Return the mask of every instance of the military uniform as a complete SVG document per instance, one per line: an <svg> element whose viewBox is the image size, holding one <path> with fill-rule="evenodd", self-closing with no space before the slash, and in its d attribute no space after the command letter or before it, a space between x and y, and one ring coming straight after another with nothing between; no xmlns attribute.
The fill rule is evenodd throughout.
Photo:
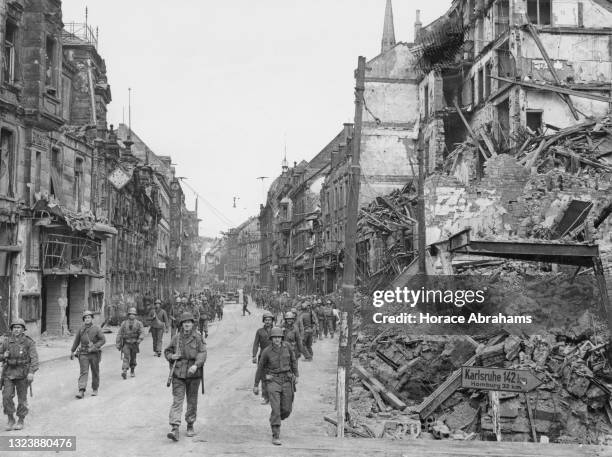
<svg viewBox="0 0 612 457"><path fill-rule="evenodd" d="M257 330L255 336L252 351L253 362L258 363L265 348L271 344L270 331L271 333L272 326L267 326L263 325L265 326ZM262 396L266 404L269 400L265 383L265 378L262 381ZM257 356L259 351L259 357Z"/></svg>
<svg viewBox="0 0 612 457"><path fill-rule="evenodd" d="M173 401L169 415L169 422L173 430L176 430L176 439L178 439L178 428L180 424L184 400L187 399L187 407L185 417L189 431L196 419L197 411L197 397L203 369L207 354L205 341L195 328L195 321L193 315L185 320L185 313L181 319L181 324L186 320L193 320L194 328L188 334L181 330L173 337L169 346L165 349L164 354L171 368L174 362L171 357L175 354L180 354L181 358L177 360L172 375L172 387ZM194 365L198 368L194 373L189 373L189 368ZM172 432L167 437L174 439L170 436Z"/></svg>
<svg viewBox="0 0 612 457"><path fill-rule="evenodd" d="M263 351L259 360L254 385L256 388L261 380L265 378L271 407L270 422L273 436L274 444L279 444L281 421L289 417L292 410L295 388L295 380L299 376L297 359L294 353L286 343L282 342L280 346L270 345Z"/></svg>
<svg viewBox="0 0 612 457"><path fill-rule="evenodd" d="M286 322L283 328L284 332L284 341L296 355L297 359L303 354L307 360L311 360L310 356L305 350L303 346L302 340L302 336L299 331L295 324L288 325Z"/></svg>
<svg viewBox="0 0 612 457"><path fill-rule="evenodd" d="M2 378L0 382L3 387L2 400L3 398L3 411L9 418L9 427L14 420L13 418L15 411L19 419L20 429L23 425L23 421L28 413L27 392L29 384L28 375L35 373L38 369L38 356L35 343L29 336L22 334L17 336L12 334L0 342L0 360L3 364L3 369ZM15 410L14 397L17 392L18 405ZM25 331L25 323L18 325L23 325Z"/></svg>
<svg viewBox="0 0 612 457"><path fill-rule="evenodd" d="M200 302L198 306L199 316L198 329L201 334L206 338L208 337L208 324L210 317L211 319L210 312L210 305L206 299Z"/></svg>
<svg viewBox="0 0 612 457"><path fill-rule="evenodd" d="M304 352L308 354L308 358L313 358L313 351L312 347L313 341L313 333L318 326L317 316L307 307L304 307L303 312L299 315L297 323L298 328L303 339Z"/></svg>
<svg viewBox="0 0 612 457"><path fill-rule="evenodd" d="M179 323L180 317L183 313L187 311L187 304L182 302L182 298L177 298L176 303L172 307L171 314L170 312L170 317L172 324L171 336L174 337L179 327Z"/></svg>
<svg viewBox="0 0 612 457"><path fill-rule="evenodd" d="M166 312L160 307L159 309L153 308L148 315L151 335L152 333L153 347L153 351L158 357L161 355L162 349L163 335L164 331L168 331L170 325L170 321Z"/></svg>
<svg viewBox="0 0 612 457"><path fill-rule="evenodd" d="M137 355L139 352L139 345L143 340L145 335L143 323L136 319L132 320L128 318L121 324L116 337L116 348L122 352L122 376L125 380L128 367L130 368L131 376L134 377L134 370L137 365Z"/></svg>
<svg viewBox="0 0 612 457"><path fill-rule="evenodd" d="M80 373L78 381L78 388L80 393L77 397L81 399L87 387L89 370L91 368L92 378L91 386L93 391L92 395L97 395L100 380L99 375L99 364L101 360L101 348L106 343L106 339L99 326L92 324L85 324L80 328L75 336L71 351L74 354L78 347L78 357L80 368Z"/></svg>

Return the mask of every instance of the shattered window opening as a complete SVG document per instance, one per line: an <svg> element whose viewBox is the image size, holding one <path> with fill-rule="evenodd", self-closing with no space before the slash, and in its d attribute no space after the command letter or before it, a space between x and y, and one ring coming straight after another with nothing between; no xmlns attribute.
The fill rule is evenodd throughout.
<svg viewBox="0 0 612 457"><path fill-rule="evenodd" d="M3 128L0 133L0 195L11 197L14 197L14 179L15 157L15 152L13 132Z"/></svg>
<svg viewBox="0 0 612 457"><path fill-rule="evenodd" d="M16 62L15 45L17 29L16 25L9 20L5 21L5 39L4 44L3 67L3 82L7 84L14 84L15 80L15 66Z"/></svg>
<svg viewBox="0 0 612 457"><path fill-rule="evenodd" d="M530 22L534 24L541 25L551 25L551 15L552 11L551 4L551 0L528 0L527 5L527 12Z"/></svg>

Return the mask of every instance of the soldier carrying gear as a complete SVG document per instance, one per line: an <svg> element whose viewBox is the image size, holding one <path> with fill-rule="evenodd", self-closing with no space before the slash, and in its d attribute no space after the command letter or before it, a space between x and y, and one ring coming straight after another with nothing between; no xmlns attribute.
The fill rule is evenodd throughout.
<svg viewBox="0 0 612 457"><path fill-rule="evenodd" d="M195 327L195 319L192 314L186 312L181 315L179 322L180 327L178 333L173 337L171 342L164 352L165 357L170 364L170 368L174 367L172 374L172 386L173 402L170 410L169 419L171 430L166 436L174 441L179 441L179 429L184 400L187 399L187 408L185 418L187 425L187 436L195 436L193 425L196 419L197 411L198 389L203 376L203 368L207 354L205 341Z"/></svg>
<svg viewBox="0 0 612 457"><path fill-rule="evenodd" d="M289 417L292 410L295 388L298 376L298 363L295 354L283 340L283 330L278 327L273 327L270 333L272 343L264 349L259 360L253 390L255 395L259 394L258 384L262 379L266 380L265 388L267 388L271 407L270 422L272 433L272 444L281 446L280 434L281 421Z"/></svg>
<svg viewBox="0 0 612 457"><path fill-rule="evenodd" d="M299 314L297 324L299 331L303 339L303 345L305 353L308 354L307 360L312 360L313 354L312 343L313 345L313 334L318 327L318 321L316 316L310 308L310 302L306 301L301 305L302 312Z"/></svg>
<svg viewBox="0 0 612 457"><path fill-rule="evenodd" d="M135 378L135 368L137 364L137 355L139 351L139 345L143 340L145 335L143 323L136 319L137 309L133 307L128 310L128 319L121 324L116 337L116 347L122 354L122 371L121 375L123 379L127 379L127 369L130 368L130 376Z"/></svg>
<svg viewBox="0 0 612 457"><path fill-rule="evenodd" d="M162 349L163 333L169 331L170 324L170 320L165 310L161 308L161 300L155 299L154 308L150 311L148 316L151 334L152 334L153 346L153 350L157 358L161 356Z"/></svg>
<svg viewBox="0 0 612 457"><path fill-rule="evenodd" d="M284 341L295 354L298 359L304 354L306 361L311 361L310 355L306 353L303 347L302 340L302 336L299 331L299 329L295 326L296 314L291 311L285 313L284 320Z"/></svg>
<svg viewBox="0 0 612 457"><path fill-rule="evenodd" d="M2 390L3 410L8 417L8 422L5 430L21 430L24 425L24 419L28 413L27 390L33 379L34 374L38 369L38 356L35 343L29 336L25 335L26 325L24 319L17 319L10 324L11 335L3 339L0 343L0 360L3 364L2 376L0 378L0 386ZM18 405L15 410L14 397L17 392ZM14 416L16 411L18 419L16 424Z"/></svg>
<svg viewBox="0 0 612 457"><path fill-rule="evenodd" d="M71 350L71 358L75 357L78 347L78 357L80 369L80 375L78 381L78 387L79 391L75 398L81 399L84 397L88 380L89 369L91 369L92 377L92 396L98 395L99 381L99 364L101 360L101 348L107 342L99 326L93 324L93 314L90 310L83 311L83 325L78 331L75 337Z"/></svg>
<svg viewBox="0 0 612 457"><path fill-rule="evenodd" d="M257 364L263 350L271 344L270 333L272 329L274 318L273 314L267 311L262 316L263 327L257 330L255 336L252 351L252 363ZM265 384L265 379L262 379L262 404L268 404L269 402L267 391ZM259 350L259 358L256 356Z"/></svg>

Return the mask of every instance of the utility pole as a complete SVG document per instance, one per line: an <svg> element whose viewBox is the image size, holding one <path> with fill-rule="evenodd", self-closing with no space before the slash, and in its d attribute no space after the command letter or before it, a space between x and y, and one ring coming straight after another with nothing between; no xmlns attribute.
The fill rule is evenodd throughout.
<svg viewBox="0 0 612 457"><path fill-rule="evenodd" d="M421 132L419 128L418 138L416 142L418 163L417 211L418 249L418 270L421 277L426 276L426 240L425 217L424 181L425 180L424 161L424 153L421 142Z"/></svg>
<svg viewBox="0 0 612 457"><path fill-rule="evenodd" d="M344 436L345 422L348 418L348 392L351 368L352 334L356 264L356 238L359 204L360 174L360 153L363 105L363 96L365 88L365 57L359 56L356 74L354 132L352 142L352 155L349 174L349 187L346 218L345 235L343 286L343 300L340 317L339 349L338 354L337 385L337 437L341 440Z"/></svg>

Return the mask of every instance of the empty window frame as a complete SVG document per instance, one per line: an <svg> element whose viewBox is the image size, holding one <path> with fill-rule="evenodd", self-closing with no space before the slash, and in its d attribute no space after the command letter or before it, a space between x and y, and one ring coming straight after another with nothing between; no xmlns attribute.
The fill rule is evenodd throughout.
<svg viewBox="0 0 612 457"><path fill-rule="evenodd" d="M543 112L540 110L527 110L526 117L527 128L528 127L535 132L538 132L542 127L542 122Z"/></svg>
<svg viewBox="0 0 612 457"><path fill-rule="evenodd" d="M83 189L83 159L79 157L75 158L74 173L74 179L73 196L75 204L75 207L78 212L82 211Z"/></svg>
<svg viewBox="0 0 612 457"><path fill-rule="evenodd" d="M534 24L541 25L551 25L552 7L551 0L527 0L527 12L530 22Z"/></svg>
<svg viewBox="0 0 612 457"><path fill-rule="evenodd" d="M16 47L17 27L12 21L8 20L5 23L5 30L4 49L2 66L3 74L3 82L7 84L14 84L16 72Z"/></svg>
<svg viewBox="0 0 612 457"><path fill-rule="evenodd" d="M46 42L45 53L46 66L45 71L45 83L47 87L47 91L55 95L57 91L56 89L57 85L57 73L56 56L57 48L55 39L51 36L47 36Z"/></svg>
<svg viewBox="0 0 612 457"><path fill-rule="evenodd" d="M2 128L0 131L0 195L11 197L14 197L14 187L15 151L14 136L12 131L7 129Z"/></svg>

